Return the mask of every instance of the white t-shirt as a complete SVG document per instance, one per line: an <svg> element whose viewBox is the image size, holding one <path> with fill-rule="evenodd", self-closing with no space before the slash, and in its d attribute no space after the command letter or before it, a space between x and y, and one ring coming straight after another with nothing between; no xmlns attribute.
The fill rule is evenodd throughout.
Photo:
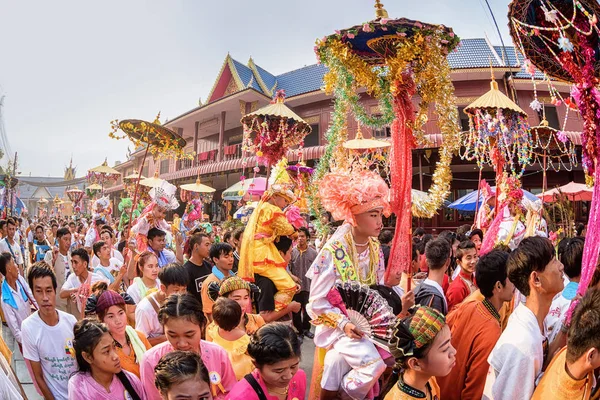
<svg viewBox="0 0 600 400"><path fill-rule="evenodd" d="M134 279L132 284L128 287L127 292L129 295L135 302L137 304L146 296L142 296L140 285L144 285L142 280ZM160 280L157 278L155 282L155 286L153 287L146 288L146 291L155 288L160 290Z"/></svg>
<svg viewBox="0 0 600 400"><path fill-rule="evenodd" d="M75 273L71 273L67 278L67 279L60 290L67 290L78 289L82 284L79 279ZM100 281L105 282L109 284L108 280L102 276L98 274L92 272L88 272L91 276L90 287L94 285L95 283ZM80 313L81 311L79 302L77 302L77 307ZM68 300L71 301L71 299Z"/></svg>
<svg viewBox="0 0 600 400"><path fill-rule="evenodd" d="M7 252L12 254L17 264L22 265L23 263L23 257L18 239L15 235L13 244L9 244L7 238L0 239L0 252Z"/></svg>
<svg viewBox="0 0 600 400"><path fill-rule="evenodd" d="M106 275L106 279L109 279L111 283L114 282L115 277L123 265L122 262L115 258L110 258L109 262L109 266L105 267L99 264L93 267L94 272L103 277L107 271L112 277L112 279L107 276ZM104 272L101 271L103 268Z"/></svg>
<svg viewBox="0 0 600 400"><path fill-rule="evenodd" d="M125 261L122 255L119 251L115 249L111 249L111 266L112 264L112 260L113 258L118 260L121 264ZM92 258L91 263L92 268L94 268L100 264L100 259L94 254Z"/></svg>
<svg viewBox="0 0 600 400"><path fill-rule="evenodd" d="M532 311L523 304L519 304L509 318L507 326L501 335L488 358L489 367L482 399L488 400L495 399L509 399L522 400L530 399L533 394L537 379L541 373L544 355L543 344L546 332L541 333L536 317Z"/></svg>
<svg viewBox="0 0 600 400"><path fill-rule="evenodd" d="M143 333L149 338L161 336L164 332L162 325L158 322L158 316L153 306L149 301L154 301L154 296L147 296L138 303L135 310L135 329Z"/></svg>
<svg viewBox="0 0 600 400"><path fill-rule="evenodd" d="M59 320L57 325L49 326L41 320L37 311L22 322L23 354L24 358L36 362L40 362L45 382L54 396L56 400L68 400L68 381L71 374L77 370L77 366L73 344L73 329L77 319L71 315L57 310Z"/></svg>
<svg viewBox="0 0 600 400"><path fill-rule="evenodd" d="M37 304L27 283L24 278L19 275L17 279L17 290L15 290L7 284L8 288L17 307L16 309L4 301L1 301L1 307L7 324L18 343L22 343L21 327L23 322L31 313L31 304L28 299L32 300L37 308ZM20 289L22 287L26 294L24 299Z"/></svg>

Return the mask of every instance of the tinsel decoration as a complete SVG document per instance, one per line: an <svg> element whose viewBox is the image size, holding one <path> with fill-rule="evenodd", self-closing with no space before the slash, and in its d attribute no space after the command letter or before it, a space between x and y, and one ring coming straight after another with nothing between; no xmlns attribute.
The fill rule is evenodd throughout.
<svg viewBox="0 0 600 400"><path fill-rule="evenodd" d="M596 183L600 180L600 170L597 166L600 150L597 145L600 140L600 93L597 88L600 75L600 31L598 21L600 6L596 0L513 0L509 7L510 32L516 46L526 58L540 70L549 75L574 84L571 94L583 120L582 145L583 158L582 163L588 175L593 176ZM589 215L586 240L584 247L581 278L577 293L584 295L598 263L600 242L600 185L595 185ZM567 322L576 303L573 302L567 315ZM586 184L590 180L586 176Z"/></svg>
<svg viewBox="0 0 600 400"><path fill-rule="evenodd" d="M449 193L451 177L450 164L453 155L459 148L456 101L454 95L454 88L450 80L450 69L446 56L460 41L449 28L405 19L389 20L384 13L379 13L377 19L318 40L315 49L319 61L329 67L324 79L324 90L335 95L333 122L328 133L329 144L313 178L313 187L318 187L320 180L331 165L335 145L340 146L342 134L346 135L345 123L346 113L349 108L362 125L375 128L387 125L393 117L392 130L391 174L392 178L392 209L398 218L390 263L391 267L386 272L386 278L399 268L405 269L410 264L411 256L410 252L412 164L412 150L417 142L425 142L423 126L427 121L428 107L434 102L439 118L438 122L443 139L440 157L429 192L430 203L426 214L416 216L430 218L438 210ZM359 88L365 88L368 95L378 99L381 116L371 118L360 104L357 92ZM411 97L414 92L421 100L416 118L413 113ZM316 215L322 215L315 195L311 199L312 212Z"/></svg>

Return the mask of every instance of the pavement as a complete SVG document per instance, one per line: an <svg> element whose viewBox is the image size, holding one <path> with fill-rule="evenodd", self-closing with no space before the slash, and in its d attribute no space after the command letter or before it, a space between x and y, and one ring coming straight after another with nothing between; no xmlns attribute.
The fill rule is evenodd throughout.
<svg viewBox="0 0 600 400"><path fill-rule="evenodd" d="M44 400L37 392L34 386L16 341L10 330L7 326L2 325L2 336L8 347L12 350L13 354L11 365L25 392L29 400ZM308 398L308 390L312 374L313 362L315 347L313 339L304 338L302 345L302 356L300 364L300 368L305 371L308 380L306 398Z"/></svg>

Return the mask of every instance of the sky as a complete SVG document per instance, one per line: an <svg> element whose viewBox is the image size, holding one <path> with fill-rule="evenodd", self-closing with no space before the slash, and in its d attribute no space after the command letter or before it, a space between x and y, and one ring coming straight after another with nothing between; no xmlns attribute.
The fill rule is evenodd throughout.
<svg viewBox="0 0 600 400"><path fill-rule="evenodd" d="M199 98L206 99L228 52L238 61L246 63L250 56L262 67L275 74L293 70L316 62L313 50L315 39L374 18L373 0L126 0L85 1L77 0L0 0L0 96L6 95L2 112L11 150L17 152L22 176L62 176L71 156L79 177L108 158L109 165L125 160L129 142L108 138L111 120L128 118L153 120L160 110L162 118L171 119L197 106ZM381 0L392 19L402 17L449 26L462 38L488 37L493 44L501 44L484 0ZM512 45L507 26L508 0L489 0L506 46ZM7 164L5 156L0 163Z"/></svg>

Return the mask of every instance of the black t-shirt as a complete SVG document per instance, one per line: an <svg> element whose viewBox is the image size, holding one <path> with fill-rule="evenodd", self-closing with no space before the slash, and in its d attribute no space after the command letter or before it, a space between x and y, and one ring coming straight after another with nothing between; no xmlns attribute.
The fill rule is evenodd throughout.
<svg viewBox="0 0 600 400"><path fill-rule="evenodd" d="M183 266L188 271L189 281L187 289L188 292L196 297L200 303L202 303L201 294L202 284L207 277L207 276L211 274L212 268L210 264L206 261L203 261L202 265L197 265L191 262L192 261L187 261Z"/></svg>
<svg viewBox="0 0 600 400"><path fill-rule="evenodd" d="M275 284L269 279L260 275L255 274L255 284L259 287L261 291L258 297L257 306L259 312L271 312L275 311L275 303L274 296L277 291ZM277 321L285 321L290 320L289 315L285 315Z"/></svg>

